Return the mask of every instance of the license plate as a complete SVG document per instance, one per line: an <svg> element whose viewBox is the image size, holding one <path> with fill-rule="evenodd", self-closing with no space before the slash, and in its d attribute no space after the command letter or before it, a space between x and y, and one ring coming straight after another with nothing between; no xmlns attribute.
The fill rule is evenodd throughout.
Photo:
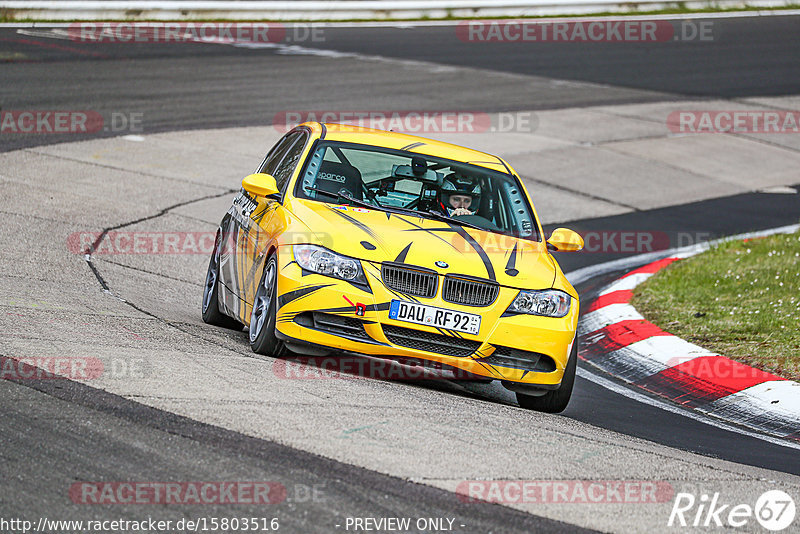
<svg viewBox="0 0 800 534"><path fill-rule="evenodd" d="M401 321L447 329L477 335L480 327L481 317L475 314L461 312L405 301L392 300L389 312L389 318Z"/></svg>

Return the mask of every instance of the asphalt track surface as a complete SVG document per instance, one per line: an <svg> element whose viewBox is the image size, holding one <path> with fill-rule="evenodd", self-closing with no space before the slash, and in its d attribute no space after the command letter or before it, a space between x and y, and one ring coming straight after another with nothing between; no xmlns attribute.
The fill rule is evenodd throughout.
<svg viewBox="0 0 800 534"><path fill-rule="evenodd" d="M730 98L800 93L798 19L790 16L715 21L718 38L714 43L670 43L654 45L552 45L470 44L453 38L453 27L413 29L329 28L324 42L304 46L476 68L470 77L459 74L445 80L406 79L397 65L375 65L341 74L314 55L283 55L275 49L246 49L213 45L100 45L51 40L0 28L0 50L6 59L1 67L0 102L4 109L88 109L145 113L147 132L267 124L275 114L288 109L364 109L366 100L373 109L474 109L487 112L710 97ZM57 490L68 480L205 479L291 480L301 488L325 483L326 501L312 502L293 495L274 513L282 517L289 531L328 532L332 516L456 516L473 532L577 531L575 527L495 505L460 506L451 494L184 418L76 383L3 381L0 392L9 413L0 420L0 454L15 489L0 500L4 513L68 517L77 511ZM749 438L635 402L580 378L572 402L563 416L679 449L787 473L800 474L796 451ZM747 194L603 218L569 221L574 229L656 227L671 232L706 232L718 236L796 223L800 216L799 195ZM2 151L77 139L75 135L0 137ZM603 254L558 257L566 271L610 259ZM95 511L98 517L140 514L132 507ZM603 280L595 280L579 288L586 303ZM190 516L195 508L171 508L163 518ZM551 84L551 77L589 84ZM514 73L541 78L534 81L515 78Z"/></svg>
<svg viewBox="0 0 800 534"><path fill-rule="evenodd" d="M710 20L712 41L613 43L466 42L457 37L457 26L426 26L404 29L389 27L325 27L321 40L312 40L306 29L290 30L280 45L416 61L473 68L468 74L422 76L408 72L399 65L365 62L341 72L323 58L277 48L239 48L209 44L141 43L93 43L41 37L34 28L21 33L11 28L0 28L3 76L0 85L0 106L4 109L38 109L95 110L107 115L113 112L142 113L149 132L229 126L270 124L278 113L289 110L360 109L415 110L467 110L493 112L698 98L736 98L746 96L795 94L800 86L800 69L796 69L800 17L778 16ZM0 150L77 139L75 135L0 136Z"/></svg>

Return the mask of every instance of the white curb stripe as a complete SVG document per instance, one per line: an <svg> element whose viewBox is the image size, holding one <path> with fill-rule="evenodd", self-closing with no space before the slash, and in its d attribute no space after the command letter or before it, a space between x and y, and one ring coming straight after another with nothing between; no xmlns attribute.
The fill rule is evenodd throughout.
<svg viewBox="0 0 800 534"><path fill-rule="evenodd" d="M699 357L718 356L717 354L672 335L662 335L648 338L631 344L621 350L626 350L642 361L656 362L662 366L657 372L676 366Z"/></svg>
<svg viewBox="0 0 800 534"><path fill-rule="evenodd" d="M625 277L618 280L599 293L599 296L605 295L612 292L622 290L631 290L652 276L653 273L637 273Z"/></svg>
<svg viewBox="0 0 800 534"><path fill-rule="evenodd" d="M588 313L582 316L581 321L584 333L593 332L610 325L618 323L625 320L644 320L643 316L637 312L633 306L623 303L611 304L597 310Z"/></svg>
<svg viewBox="0 0 800 534"><path fill-rule="evenodd" d="M752 404L762 410L779 411L792 416L798 423L796 430L800 433L800 383L789 380L780 380L764 382L750 387L719 400L715 401L709 405L720 405L728 403L745 402Z"/></svg>

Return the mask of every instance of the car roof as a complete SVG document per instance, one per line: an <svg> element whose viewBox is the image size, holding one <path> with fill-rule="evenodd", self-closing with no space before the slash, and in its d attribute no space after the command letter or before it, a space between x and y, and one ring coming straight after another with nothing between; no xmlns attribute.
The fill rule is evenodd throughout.
<svg viewBox="0 0 800 534"><path fill-rule="evenodd" d="M457 145L418 136L402 133L375 129L345 124L308 122L300 126L307 126L318 132L325 128L325 140L345 142L408 151L480 166L504 173L512 172L500 157Z"/></svg>

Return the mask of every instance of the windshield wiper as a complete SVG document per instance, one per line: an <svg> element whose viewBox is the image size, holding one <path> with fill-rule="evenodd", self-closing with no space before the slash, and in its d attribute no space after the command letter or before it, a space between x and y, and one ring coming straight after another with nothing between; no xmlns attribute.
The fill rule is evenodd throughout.
<svg viewBox="0 0 800 534"><path fill-rule="evenodd" d="M480 230L485 231L492 231L485 228L483 228L477 225L460 220L431 210L424 212L417 212L419 213L423 213L435 219L440 220L446 222L451 222L460 226L466 226L471 228Z"/></svg>
<svg viewBox="0 0 800 534"><path fill-rule="evenodd" d="M358 206L375 209L375 208L384 209L385 207L376 201L376 204L372 204L355 198L343 190L339 192L333 192L314 187L305 187L302 189L316 192L316 193L325 195L338 201L343 199Z"/></svg>
<svg viewBox="0 0 800 534"><path fill-rule="evenodd" d="M431 218L447 222L451 222L463 226L468 226L468 227L484 231L491 231L473 224L453 218L432 210L422 211L401 207L392 207L391 210L414 216L421 218Z"/></svg>

